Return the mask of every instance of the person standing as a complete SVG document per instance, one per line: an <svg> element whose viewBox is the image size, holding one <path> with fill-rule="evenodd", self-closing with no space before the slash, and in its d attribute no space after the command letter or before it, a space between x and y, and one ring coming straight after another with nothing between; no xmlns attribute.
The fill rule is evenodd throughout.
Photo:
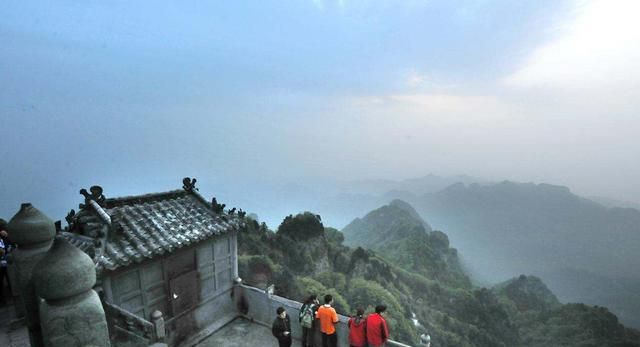
<svg viewBox="0 0 640 347"><path fill-rule="evenodd" d="M320 320L320 328L322 335L322 341L323 347L337 347L337 334L335 326L339 321L337 314L335 310L331 305L333 304L333 297L327 293L324 298L325 304L318 308L316 314L316 318Z"/></svg>
<svg viewBox="0 0 640 347"><path fill-rule="evenodd" d="M317 295L310 295L305 301L300 309L299 322L302 328L302 347L314 347L314 339L313 328L315 317L316 312L318 308L319 303L317 299Z"/></svg>
<svg viewBox="0 0 640 347"><path fill-rule="evenodd" d="M272 332L273 336L277 338L280 347L289 347L292 345L291 330L290 320L284 308L285 307L278 307L276 311L277 315L272 325Z"/></svg>
<svg viewBox="0 0 640 347"><path fill-rule="evenodd" d="M366 334L369 347L380 347L385 346L388 339L389 335L388 327L386 321L382 315L386 310L386 305L377 305L375 309L375 313L370 314L367 318L366 327Z"/></svg>
<svg viewBox="0 0 640 347"><path fill-rule="evenodd" d="M366 344L366 321L363 316L364 314L364 308L358 307L355 316L350 318L348 322L349 332L349 341L350 347L364 347Z"/></svg>
<svg viewBox="0 0 640 347"><path fill-rule="evenodd" d="M0 219L0 304L4 304L6 302L4 294L4 284L6 279L7 286L9 291L9 298L11 291L11 286L10 281L8 275L8 266L7 257L12 248L12 244L8 237L8 233L6 229L7 224L5 220Z"/></svg>

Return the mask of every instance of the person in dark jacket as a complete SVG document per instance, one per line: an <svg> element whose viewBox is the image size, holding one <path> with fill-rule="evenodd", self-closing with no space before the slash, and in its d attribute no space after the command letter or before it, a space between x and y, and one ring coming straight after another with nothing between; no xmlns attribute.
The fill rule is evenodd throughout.
<svg viewBox="0 0 640 347"><path fill-rule="evenodd" d="M8 263L7 259L8 253L13 249L13 244L10 240L8 236L7 227L7 222L3 219L0 218L0 305L5 303L4 287L5 287L4 283L6 282L9 293L11 293L11 284L9 280L8 271Z"/></svg>
<svg viewBox="0 0 640 347"><path fill-rule="evenodd" d="M285 310L284 307L278 307L276 311L277 315L272 325L272 335L278 339L279 347L290 347L292 344L290 319Z"/></svg>
<svg viewBox="0 0 640 347"><path fill-rule="evenodd" d="M348 322L349 332L349 341L350 347L364 347L366 344L366 321L364 317L364 309L360 307L356 309L356 315L350 318Z"/></svg>
<svg viewBox="0 0 640 347"><path fill-rule="evenodd" d="M382 315L386 310L386 305L378 305L375 309L375 313L370 314L367 318L366 330L367 340L369 344L369 347L378 347L385 346L389 336L389 333L386 321Z"/></svg>
<svg viewBox="0 0 640 347"><path fill-rule="evenodd" d="M299 320L302 330L302 347L314 347L314 332L313 327L315 319L315 315L319 305L319 302L316 295L310 295L304 302L300 309Z"/></svg>

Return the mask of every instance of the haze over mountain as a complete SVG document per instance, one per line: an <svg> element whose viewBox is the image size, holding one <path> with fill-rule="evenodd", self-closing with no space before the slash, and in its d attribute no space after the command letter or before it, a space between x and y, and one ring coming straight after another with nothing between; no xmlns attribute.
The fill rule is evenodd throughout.
<svg viewBox="0 0 640 347"><path fill-rule="evenodd" d="M626 208L609 208L589 199L574 194L566 187L548 184L519 183L510 181L495 183L485 180L475 183L473 178L462 176L447 178L428 175L418 179L405 182L382 181L382 187L391 190L385 193L379 188L367 183L356 183L352 189L337 184L331 188L322 188L323 194L312 195L299 200L322 215L327 225L340 227L346 219L350 221L398 198L410 203L430 226L439 230L446 230L454 247L460 251L462 263L477 283L486 284L497 283L522 273L541 276L562 302L581 302L609 307L624 321L635 326L640 326L639 274L634 270L640 259L640 212ZM416 194L399 188L417 188L426 193ZM466 178L467 182L450 184L456 178Z"/></svg>
<svg viewBox="0 0 640 347"><path fill-rule="evenodd" d="M447 288L444 292L454 290L475 296L476 302L465 302L466 309L447 316L456 319L463 319L467 314L482 312L480 319L486 320L482 328L491 336L500 338L489 343L486 339L471 339L471 345L484 346L494 346L502 342L509 346L583 346L590 345L633 346L640 337L637 332L620 325L617 317L605 308L578 304L561 304L556 296L539 277L521 275L495 285L489 292L486 288L473 289L468 279L461 270L458 260L458 253L464 257L464 252L457 252L450 244L446 233L432 230L408 203L396 200L355 220L343 229L345 244L373 249L390 263L430 279ZM452 333L447 342L457 346L465 345L465 341L455 341L462 334ZM441 334L448 329L446 323L433 329ZM426 304L428 306L443 299L432 296ZM431 322L437 319L430 315L426 319Z"/></svg>
<svg viewBox="0 0 640 347"><path fill-rule="evenodd" d="M636 326L640 325L640 300L638 282L640 275L635 268L640 262L640 211L626 208L609 208L571 193L568 188L546 184L517 183L505 181L500 183L484 185L458 183L438 192L413 197L410 201L416 208L433 226L447 231L453 243L463 253L463 262L480 283L496 283L519 273L530 273L542 277L561 300L605 305L618 314L622 320Z"/></svg>

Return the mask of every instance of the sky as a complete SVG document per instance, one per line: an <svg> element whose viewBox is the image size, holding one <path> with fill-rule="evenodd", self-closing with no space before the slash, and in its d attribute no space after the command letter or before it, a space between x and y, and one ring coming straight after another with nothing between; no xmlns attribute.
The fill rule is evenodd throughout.
<svg viewBox="0 0 640 347"><path fill-rule="evenodd" d="M82 200L77 190L99 183L108 197L178 189L184 176L198 177L202 193L239 205L261 199L261 189L267 185L325 180L402 179L433 174L446 175L466 174L488 179L545 182L569 186L576 193L640 202L640 116L640 22L636 20L640 2L631 0L445 1L302 0L209 2L127 1L3 1L0 22L0 217L8 219L28 200L56 220Z"/></svg>

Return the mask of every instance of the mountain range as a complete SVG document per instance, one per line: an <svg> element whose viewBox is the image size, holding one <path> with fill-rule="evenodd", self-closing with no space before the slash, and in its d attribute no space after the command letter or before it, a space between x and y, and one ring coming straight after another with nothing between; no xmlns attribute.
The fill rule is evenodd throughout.
<svg viewBox="0 0 640 347"><path fill-rule="evenodd" d="M260 287L274 284L276 294L300 300L310 294L333 294L338 312L351 315L355 308L361 306L369 313L375 304L384 303L389 308L387 317L393 339L415 346L420 333L429 333L432 337L432 344L445 347L500 346L504 347L563 346L615 346L640 347L640 332L622 326L615 315L604 308L578 304L563 305L539 278L522 275L490 288L474 286L460 265L458 250L453 248L446 233L431 228L407 202L394 201L356 219L341 231L324 226L320 215L308 212L286 216L275 233L264 224L250 218L246 228L239 235L239 272L247 283Z"/></svg>
<svg viewBox="0 0 640 347"><path fill-rule="evenodd" d="M640 328L640 276L636 266L640 260L640 212L632 208L633 204L598 198L597 201L574 194L566 187L548 184L519 183L510 181L494 182L467 176L444 177L429 175L419 178L401 181L385 180L310 183L274 188L264 197L266 203L272 195L288 203L275 213L260 215L268 224L277 226L279 216L286 210L294 212L310 210L323 216L323 224L342 229L354 220L396 199L404 201L415 207L414 213L421 217L426 229L444 230L459 253L460 264L467 272L475 284L489 286L496 284L522 273L531 274L543 279L562 302L578 302L609 307L625 323Z"/></svg>

